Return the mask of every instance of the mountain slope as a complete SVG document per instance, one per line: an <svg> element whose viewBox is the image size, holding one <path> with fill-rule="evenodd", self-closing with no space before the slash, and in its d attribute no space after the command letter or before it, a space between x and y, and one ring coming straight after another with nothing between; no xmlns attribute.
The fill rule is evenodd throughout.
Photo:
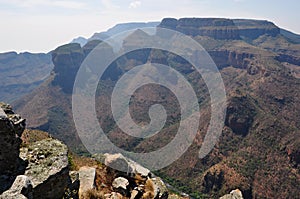
<svg viewBox="0 0 300 199"><path fill-rule="evenodd" d="M293 198L299 194L300 187L300 150L300 141L299 137L300 129L300 80L297 75L300 65L298 61L300 57L300 46L289 41L273 23L265 21L218 19L168 19L163 20L159 26L176 30L191 36L205 48L218 66L226 88L228 104L225 125L220 140L209 155L202 159L198 159L198 153L205 136L211 113L209 94L204 82L196 71L187 61L176 55L163 51L147 49L131 52L117 59L109 68L101 79L96 97L96 103L98 120L108 137L119 147L137 152L145 152L155 150L163 146L173 138L178 128L178 123L181 117L178 102L173 94L166 88L153 85L141 87L133 95L130 109L133 120L140 125L144 125L150 122L148 111L151 105L159 103L165 107L168 115L166 125L160 133L148 139L140 140L123 133L117 126L114 120L110 109L111 93L120 76L135 66L149 62L170 65L182 74L193 86L199 99L201 117L197 136L189 150L178 160L168 167L159 171L159 175L164 177L169 183L197 198L202 197L216 198L237 188L241 189L245 198ZM72 117L71 102L72 83L79 66L91 49L99 43L93 41L82 48L77 44L71 44L60 47L53 52L54 71L49 79L39 88L29 95L15 103L15 107L23 116L27 118L29 127L42 129L63 140L77 152L85 152L77 136ZM125 39L123 48L130 47L131 42L140 42L150 36L140 31L137 31Z"/></svg>
<svg viewBox="0 0 300 199"><path fill-rule="evenodd" d="M18 54L14 52L10 52L6 53L0 53L0 82L1 86L0 93L0 101L5 101L10 103L14 100L19 98L23 95L29 93L37 87L49 76L50 72L53 68L53 65L51 59L51 54L47 54L39 53L41 54L22 53Z"/></svg>

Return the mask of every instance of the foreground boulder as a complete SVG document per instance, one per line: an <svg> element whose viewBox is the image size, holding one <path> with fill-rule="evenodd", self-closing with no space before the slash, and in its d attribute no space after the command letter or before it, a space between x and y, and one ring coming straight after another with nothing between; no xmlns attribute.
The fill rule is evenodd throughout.
<svg viewBox="0 0 300 199"><path fill-rule="evenodd" d="M149 169L143 167L137 163L123 156L123 155L119 153L117 154L105 154L105 165L114 169L116 169L122 171L126 171L129 175L129 173L134 174L140 174L145 177L150 176L151 174Z"/></svg>
<svg viewBox="0 0 300 199"><path fill-rule="evenodd" d="M81 167L79 170L79 179L80 185L79 192L79 196L82 196L82 194L89 190L94 188L95 186L96 169L91 167Z"/></svg>
<svg viewBox="0 0 300 199"><path fill-rule="evenodd" d="M63 197L65 189L66 189L70 181L69 175L68 160L68 148L60 141L50 138L33 143L27 147L21 148L20 157L29 163L24 174L29 177L33 184L33 197L36 198L54 199Z"/></svg>

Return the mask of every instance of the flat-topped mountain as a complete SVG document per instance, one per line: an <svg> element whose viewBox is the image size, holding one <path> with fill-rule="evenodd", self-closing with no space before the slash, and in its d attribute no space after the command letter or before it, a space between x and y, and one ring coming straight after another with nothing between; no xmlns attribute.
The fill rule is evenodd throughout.
<svg viewBox="0 0 300 199"><path fill-rule="evenodd" d="M234 24L238 27L240 36L243 37L251 39L257 39L258 37L266 34L274 37L279 35L280 33L280 28L278 27L273 23L268 21L260 20L254 20L240 19L237 19L233 20Z"/></svg>
<svg viewBox="0 0 300 199"><path fill-rule="evenodd" d="M225 39L229 40L238 39L241 37L252 39L255 39L262 35L267 34L274 37L280 34L280 28L273 24L272 22L260 20L237 19L231 20L232 19L212 18L185 18L177 19L171 18L167 18L161 21L159 26L165 28L173 29L188 35L195 36L207 36L211 37L215 39Z"/></svg>
<svg viewBox="0 0 300 199"><path fill-rule="evenodd" d="M228 19L212 18L204 18L206 19L198 18L183 18L176 20L178 19L170 18L167 18L163 19L159 26L159 27L171 29L181 32L187 35L194 36L207 36L211 37L215 39L240 39L238 28L234 24L233 20Z"/></svg>

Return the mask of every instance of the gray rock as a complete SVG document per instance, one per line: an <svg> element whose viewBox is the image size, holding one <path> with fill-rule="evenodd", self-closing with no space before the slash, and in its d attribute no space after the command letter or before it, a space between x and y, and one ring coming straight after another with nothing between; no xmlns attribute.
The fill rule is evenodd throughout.
<svg viewBox="0 0 300 199"><path fill-rule="evenodd" d="M22 161L21 163L19 156L19 149L22 142L21 138L20 138L25 128L25 120L18 115L14 114L10 105L4 103L0 103L0 137L1 135L0 144L0 176L5 175L15 175L13 176L23 173L19 171ZM5 190L0 190L1 192Z"/></svg>
<svg viewBox="0 0 300 199"><path fill-rule="evenodd" d="M79 195L81 195L85 192L89 190L94 188L95 185L96 169L91 167L81 167L79 170L79 180L80 182Z"/></svg>
<svg viewBox="0 0 300 199"><path fill-rule="evenodd" d="M219 198L222 199L243 199L242 192L238 189L231 191L230 194L227 194Z"/></svg>
<svg viewBox="0 0 300 199"><path fill-rule="evenodd" d="M36 142L26 147L20 149L20 157L28 162L28 167L26 168L25 175L29 177L33 184L33 197L35 198L54 199L63 197L65 190L68 186L70 182L68 163L68 149L66 145L59 141L51 138ZM44 156L45 158L41 159L37 157Z"/></svg>
<svg viewBox="0 0 300 199"><path fill-rule="evenodd" d="M123 177L119 177L115 179L114 180L112 184L113 188L117 189L121 189L119 188L126 190L127 190L127 186L129 185L129 181L125 178Z"/></svg>
<svg viewBox="0 0 300 199"><path fill-rule="evenodd" d="M114 169L117 170L128 173L135 174L140 174L145 177L150 176L151 173L150 172L147 168L145 168L137 163L123 156L123 155L119 153L117 154L105 154L105 165Z"/></svg>
<svg viewBox="0 0 300 199"><path fill-rule="evenodd" d="M157 177L153 178L151 178L152 181L154 185L154 196L160 197L160 194L163 194L164 192L168 192L168 190L165 184L162 180L161 178Z"/></svg>
<svg viewBox="0 0 300 199"><path fill-rule="evenodd" d="M0 196L1 199L9 199L9 198L13 199L17 198L24 199L22 198L32 199L33 197L33 186L31 181L27 176L21 175L19 176L17 176L11 188L5 192L1 195Z"/></svg>

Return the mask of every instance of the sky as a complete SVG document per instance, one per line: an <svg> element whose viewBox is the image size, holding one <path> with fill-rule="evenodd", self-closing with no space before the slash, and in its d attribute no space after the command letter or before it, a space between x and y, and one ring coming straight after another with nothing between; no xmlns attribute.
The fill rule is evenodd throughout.
<svg viewBox="0 0 300 199"><path fill-rule="evenodd" d="M100 32L104 31L118 23L160 21L166 17L182 18L183 17L213 17L236 18L265 19L273 22L277 25L300 35L300 25L299 21L300 15L300 4L298 0L191 0L0 0L0 25L1 29L0 46L0 52L16 51L19 52L48 52L63 44L69 43L72 39L82 36L88 38L92 36L95 32Z"/></svg>

